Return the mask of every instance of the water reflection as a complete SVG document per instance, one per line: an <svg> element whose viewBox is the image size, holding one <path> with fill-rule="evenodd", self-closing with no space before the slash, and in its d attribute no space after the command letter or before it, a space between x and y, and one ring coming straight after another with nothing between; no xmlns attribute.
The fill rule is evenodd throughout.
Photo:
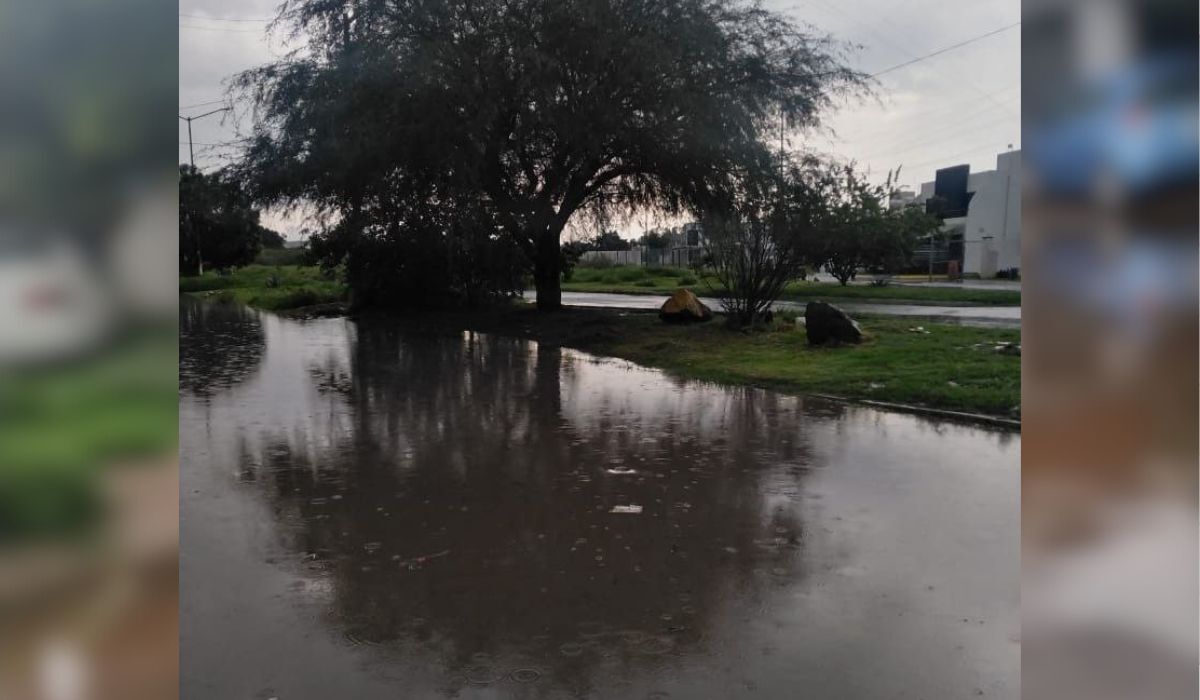
<svg viewBox="0 0 1200 700"><path fill-rule="evenodd" d="M181 390L199 395L205 395L234 385L244 380L257 369L265 348L265 336L257 314L244 306L233 304L205 304L182 296L179 311L180 343L179 357Z"/></svg>
<svg viewBox="0 0 1200 700"><path fill-rule="evenodd" d="M401 688L409 697L644 697L670 690L684 697L729 697L760 691L773 698L804 681L822 697L868 697L949 650L996 643L957 639L956 629L923 652L904 649L930 630L895 617L896 604L913 613L926 604L901 598L927 585L914 563L926 553L886 551L907 538L889 532L888 512L927 495L910 492L907 453L949 431L952 451L966 441L981 449L1004 449L996 436L760 391L672 381L655 372L529 342L466 333L451 338L414 335L395 322L295 321L247 312L242 333L221 325L216 344L268 337L265 360L251 383L235 384L223 352L195 353L181 371L197 395L215 395L215 406L184 404L184 695L323 697L320 685L338 663L336 691L347 697L382 697ZM915 691L956 692L983 684L972 664L913 680ZM871 656L879 679L856 679L834 661L848 650ZM988 659L991 690L1012 690L1011 664ZM879 619L855 622L884 636L865 640L841 623L867 610ZM878 441L893 441L900 464L880 463ZM951 603L982 619L971 596L949 595ZM864 454L856 444L866 429L873 443ZM935 534L913 534L949 552ZM205 431L189 436L187 425L204 420ZM213 650L231 644L241 650L236 657ZM242 637L280 645L266 650ZM863 468L874 471L862 495Z"/></svg>
<svg viewBox="0 0 1200 700"><path fill-rule="evenodd" d="M604 381L580 371L586 357L520 341L466 335L460 339L404 338L394 326L360 329L348 366L309 366L316 388L341 394L345 411L334 430L269 435L258 450L242 457L255 479L270 485L264 495L287 527L287 548L309 572L328 581L329 621L355 644L432 647L446 668L449 689L554 668L553 681L577 692L589 692L598 675L610 685L651 659L701 648L726 595L801 577L803 533L796 503L765 501L766 481L778 492L794 491L806 461L797 401L762 392L680 392L665 400L621 383L629 377L644 378L616 365L591 365ZM615 506L642 506L639 514L612 513ZM780 455L796 464L793 470L777 471Z"/></svg>

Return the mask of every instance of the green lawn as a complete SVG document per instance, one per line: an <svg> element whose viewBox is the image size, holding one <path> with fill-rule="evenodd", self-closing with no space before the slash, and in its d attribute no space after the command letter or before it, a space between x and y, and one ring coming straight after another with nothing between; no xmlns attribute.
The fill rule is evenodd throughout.
<svg viewBox="0 0 1200 700"><path fill-rule="evenodd" d="M267 310L284 310L340 302L346 299L345 285L337 279L327 279L317 267L293 265L268 266L256 264L234 270L223 276L211 271L202 276L180 278L179 291L218 301L232 301Z"/></svg>
<svg viewBox="0 0 1200 700"><path fill-rule="evenodd" d="M798 282L790 283L782 298L794 300L823 299L849 299L882 302L911 302L933 304L976 304L1018 306L1021 302L1021 291L892 285L884 287L864 286L842 286L834 282ZM614 266L606 268L576 268L570 281L563 284L564 291L634 294L663 294L681 287L688 288L702 295L711 295L718 286L713 278L698 279L694 272L685 269L653 266Z"/></svg>

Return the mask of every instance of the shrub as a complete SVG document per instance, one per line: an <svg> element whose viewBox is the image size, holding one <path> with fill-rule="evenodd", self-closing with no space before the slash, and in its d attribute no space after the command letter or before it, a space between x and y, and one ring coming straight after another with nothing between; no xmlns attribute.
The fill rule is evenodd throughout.
<svg viewBox="0 0 1200 700"><path fill-rule="evenodd" d="M651 288L656 287L657 285L656 281L652 279L644 279L634 283L634 286L640 287Z"/></svg>
<svg viewBox="0 0 1200 700"><path fill-rule="evenodd" d="M632 282L646 278L646 272L643 268L634 266L625 266L616 270L615 275L618 281L627 282Z"/></svg>
<svg viewBox="0 0 1200 700"><path fill-rule="evenodd" d="M684 274L683 276L679 277L678 282L681 285L685 286L694 285L698 283L698 281L696 277L690 274Z"/></svg>

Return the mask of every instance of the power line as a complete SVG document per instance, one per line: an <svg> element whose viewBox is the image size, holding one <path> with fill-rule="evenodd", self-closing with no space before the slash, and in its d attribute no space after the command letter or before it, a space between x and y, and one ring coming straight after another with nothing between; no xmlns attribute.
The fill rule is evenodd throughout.
<svg viewBox="0 0 1200 700"><path fill-rule="evenodd" d="M1016 22L955 44L890 67L875 73L871 74L871 77L877 77L914 64L946 53L951 51L971 44L1021 25L1020 21Z"/></svg>
<svg viewBox="0 0 1200 700"><path fill-rule="evenodd" d="M263 34L263 29L238 29L223 27L206 27L182 24L178 25L182 29L225 32L232 33L246 33Z"/></svg>
<svg viewBox="0 0 1200 700"><path fill-rule="evenodd" d="M230 107L223 107L223 108L212 110L203 114L192 116L188 116L178 115L180 120L185 121L187 125L190 162L193 168L195 166L192 123L195 120L200 119L223 112L230 111Z"/></svg>
<svg viewBox="0 0 1200 700"><path fill-rule="evenodd" d="M204 20L211 21L234 22L272 22L271 18L229 18L215 17L199 15L180 13L179 17L183 18Z"/></svg>
<svg viewBox="0 0 1200 700"><path fill-rule="evenodd" d="M194 108L212 105L217 104L225 104L227 100L221 99L219 100L215 100L187 105L179 107L180 110L184 110Z"/></svg>

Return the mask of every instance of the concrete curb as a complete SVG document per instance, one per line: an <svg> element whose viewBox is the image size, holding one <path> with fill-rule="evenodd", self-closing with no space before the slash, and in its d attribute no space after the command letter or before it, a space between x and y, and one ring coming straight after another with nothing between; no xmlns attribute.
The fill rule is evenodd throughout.
<svg viewBox="0 0 1200 700"><path fill-rule="evenodd" d="M825 394L807 394L814 397L844 403L858 404L870 407L936 417L965 422L988 424L994 426L1019 431L1021 427L1021 421L994 416L941 409L865 399L857 399Z"/></svg>

